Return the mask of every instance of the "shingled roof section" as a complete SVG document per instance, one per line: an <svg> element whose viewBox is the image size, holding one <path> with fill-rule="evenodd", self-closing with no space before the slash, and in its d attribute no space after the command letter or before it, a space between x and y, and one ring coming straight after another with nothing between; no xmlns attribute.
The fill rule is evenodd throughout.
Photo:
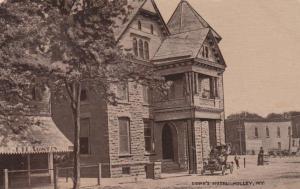
<svg viewBox="0 0 300 189"><path fill-rule="evenodd" d="M204 28L198 30L190 31L172 35L165 39L159 49L155 55L153 59L155 61L164 59L169 58L175 58L184 57L195 58L197 55L200 49L210 30L209 28Z"/></svg>
<svg viewBox="0 0 300 189"><path fill-rule="evenodd" d="M167 24L170 32L172 33L170 34L176 34L189 31L202 29L205 28L209 28L213 31L212 32L219 42L222 39L220 35L207 23L187 1L183 0L178 4L178 5L175 11L171 17Z"/></svg>

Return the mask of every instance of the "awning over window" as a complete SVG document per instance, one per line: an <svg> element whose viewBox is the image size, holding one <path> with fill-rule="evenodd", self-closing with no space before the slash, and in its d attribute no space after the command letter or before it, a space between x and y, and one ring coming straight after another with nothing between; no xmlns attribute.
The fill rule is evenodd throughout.
<svg viewBox="0 0 300 189"><path fill-rule="evenodd" d="M63 134L57 127L51 117L34 117L33 119L34 124L31 125L20 131L15 131L8 126L0 125L0 154L21 154L44 153L73 152L73 145Z"/></svg>

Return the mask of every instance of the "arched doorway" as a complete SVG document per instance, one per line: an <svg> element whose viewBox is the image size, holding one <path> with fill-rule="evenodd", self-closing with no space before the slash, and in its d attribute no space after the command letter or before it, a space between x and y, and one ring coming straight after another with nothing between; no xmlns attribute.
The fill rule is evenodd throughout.
<svg viewBox="0 0 300 189"><path fill-rule="evenodd" d="M162 133L162 145L163 159L169 159L174 160L177 158L175 158L177 150L177 133L175 127L171 125L167 124L163 126Z"/></svg>

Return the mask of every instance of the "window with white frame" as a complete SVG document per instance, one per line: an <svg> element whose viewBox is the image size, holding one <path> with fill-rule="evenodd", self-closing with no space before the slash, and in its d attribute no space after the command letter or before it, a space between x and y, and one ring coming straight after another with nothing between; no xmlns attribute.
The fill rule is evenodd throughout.
<svg viewBox="0 0 300 189"><path fill-rule="evenodd" d="M122 155L126 155L130 154L130 122L129 118L125 117L120 117L118 121L119 121L119 154Z"/></svg>
<svg viewBox="0 0 300 189"><path fill-rule="evenodd" d="M144 122L144 134L145 146L145 150L148 154L149 153L153 152L152 142L153 143L152 123L149 119L145 119Z"/></svg>

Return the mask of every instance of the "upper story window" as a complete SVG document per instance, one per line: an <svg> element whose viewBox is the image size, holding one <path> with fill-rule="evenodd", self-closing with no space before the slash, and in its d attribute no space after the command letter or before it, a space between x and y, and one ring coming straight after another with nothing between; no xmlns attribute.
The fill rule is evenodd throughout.
<svg viewBox="0 0 300 189"><path fill-rule="evenodd" d="M270 138L268 137L270 137L269 131L269 128L267 126L266 128L266 137Z"/></svg>
<svg viewBox="0 0 300 189"><path fill-rule="evenodd" d="M120 100L127 101L129 100L128 89L128 84L126 83L122 83L124 82L120 83L117 85L117 96Z"/></svg>
<svg viewBox="0 0 300 189"><path fill-rule="evenodd" d="M207 46L203 46L201 54L202 54L202 57L207 58L208 58L209 54L209 48Z"/></svg>
<svg viewBox="0 0 300 189"><path fill-rule="evenodd" d="M259 128L255 127L255 137L258 137L258 129Z"/></svg>
<svg viewBox="0 0 300 189"><path fill-rule="evenodd" d="M130 154L130 122L129 118L125 117L121 117L123 118L119 118L119 154Z"/></svg>
<svg viewBox="0 0 300 189"><path fill-rule="evenodd" d="M142 26L141 21L138 21L138 29L141 30L142 30Z"/></svg>
<svg viewBox="0 0 300 189"><path fill-rule="evenodd" d="M280 131L280 128L278 126L277 129L277 136L279 139L281 135Z"/></svg>
<svg viewBox="0 0 300 189"><path fill-rule="evenodd" d="M147 41L145 41L144 44L144 49L145 53L144 51L145 57L145 59L149 60L149 45Z"/></svg>
<svg viewBox="0 0 300 189"><path fill-rule="evenodd" d="M205 46L205 57L208 58L209 54L209 50L207 46Z"/></svg>
<svg viewBox="0 0 300 189"><path fill-rule="evenodd" d="M81 92L80 98L81 102L87 101L88 99L87 90L86 89L82 89Z"/></svg>
<svg viewBox="0 0 300 189"><path fill-rule="evenodd" d="M143 102L146 104L150 104L151 102L151 92L149 87L144 85L143 88Z"/></svg>
<svg viewBox="0 0 300 189"><path fill-rule="evenodd" d="M143 42L140 38L139 43L139 57L143 59L145 58L144 55L144 47Z"/></svg>
<svg viewBox="0 0 300 189"><path fill-rule="evenodd" d="M133 38L133 51L135 56L138 56L138 43L136 38Z"/></svg>
<svg viewBox="0 0 300 189"><path fill-rule="evenodd" d="M151 34L154 34L154 28L152 24L151 23L150 28Z"/></svg>
<svg viewBox="0 0 300 189"><path fill-rule="evenodd" d="M291 136L291 127L288 127L288 136Z"/></svg>
<svg viewBox="0 0 300 189"><path fill-rule="evenodd" d="M44 98L43 97L42 91L40 87L35 86L35 88L34 86L31 93L32 97L32 100L36 101L40 101Z"/></svg>

